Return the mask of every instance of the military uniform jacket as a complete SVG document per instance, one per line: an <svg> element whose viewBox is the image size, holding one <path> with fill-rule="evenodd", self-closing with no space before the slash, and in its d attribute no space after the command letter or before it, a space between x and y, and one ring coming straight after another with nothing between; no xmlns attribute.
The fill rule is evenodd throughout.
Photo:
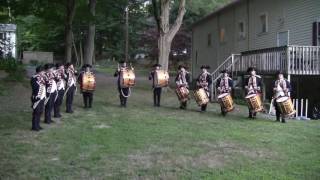
<svg viewBox="0 0 320 180"><path fill-rule="evenodd" d="M175 79L176 85L179 87L183 86L187 88L189 87L190 77L189 72L186 71L184 74L182 71L179 71Z"/></svg>
<svg viewBox="0 0 320 180"><path fill-rule="evenodd" d="M262 78L258 75L254 75L256 76L251 76L247 79L246 80L245 87L247 91L247 94L260 93L262 93Z"/></svg>
<svg viewBox="0 0 320 180"><path fill-rule="evenodd" d="M207 91L209 91L209 87L212 83L212 77L210 73L206 72L207 73L201 73L198 77L196 81L197 85L197 88L203 88Z"/></svg>
<svg viewBox="0 0 320 180"><path fill-rule="evenodd" d="M34 103L35 103L41 100L45 99L46 95L46 86L44 78L39 74L36 74L32 76L30 83L31 83L32 91L31 99L32 105L33 107Z"/></svg>
<svg viewBox="0 0 320 180"><path fill-rule="evenodd" d="M229 77L222 77L218 79L216 85L217 90L218 88L219 94L226 93L230 93L232 89L233 85L233 80Z"/></svg>

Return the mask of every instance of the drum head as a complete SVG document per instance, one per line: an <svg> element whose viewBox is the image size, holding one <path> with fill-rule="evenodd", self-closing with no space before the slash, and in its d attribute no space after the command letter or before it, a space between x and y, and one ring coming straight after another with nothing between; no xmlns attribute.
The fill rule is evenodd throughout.
<svg viewBox="0 0 320 180"><path fill-rule="evenodd" d="M219 99L224 97L230 94L228 93L224 93L220 95L217 97Z"/></svg>
<svg viewBox="0 0 320 180"><path fill-rule="evenodd" d="M290 97L281 97L277 99L276 102L280 103L283 102L287 101L289 98Z"/></svg>
<svg viewBox="0 0 320 180"><path fill-rule="evenodd" d="M252 94L248 95L245 97L246 99L257 96L257 94Z"/></svg>

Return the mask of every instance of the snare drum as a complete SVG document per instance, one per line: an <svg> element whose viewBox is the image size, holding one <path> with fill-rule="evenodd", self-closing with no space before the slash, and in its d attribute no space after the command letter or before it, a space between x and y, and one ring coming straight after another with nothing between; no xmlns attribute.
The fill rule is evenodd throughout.
<svg viewBox="0 0 320 180"><path fill-rule="evenodd" d="M245 98L247 102L249 109L256 112L260 112L263 111L264 108L263 107L261 99L259 95L257 94L249 94L251 95L247 95Z"/></svg>
<svg viewBox="0 0 320 180"><path fill-rule="evenodd" d="M295 114L296 112L293 105L292 101L290 97L280 97L276 99L276 102L279 107L280 110L283 115L287 116L291 116Z"/></svg>
<svg viewBox="0 0 320 180"><path fill-rule="evenodd" d="M189 90L185 87L180 87L176 88L176 91L175 91L177 95L179 100L182 102L186 102L189 98Z"/></svg>
<svg viewBox="0 0 320 180"><path fill-rule="evenodd" d="M126 70L121 70L120 73L120 87L123 88L133 87L135 84L135 74L133 70L129 69L124 69Z"/></svg>
<svg viewBox="0 0 320 180"><path fill-rule="evenodd" d="M205 92L204 88L200 88L200 89L194 91L194 94L193 92L196 101L199 106L201 106L207 104L208 104L209 100L209 98L206 91Z"/></svg>
<svg viewBox="0 0 320 180"><path fill-rule="evenodd" d="M229 112L233 110L234 109L234 105L233 100L230 94L228 93L224 93L222 94L217 97L218 99L218 101L220 105L224 110L225 112Z"/></svg>
<svg viewBox="0 0 320 180"><path fill-rule="evenodd" d="M96 84L95 80L95 76L91 73L83 73L82 79L81 90L84 91L94 91L95 89Z"/></svg>
<svg viewBox="0 0 320 180"><path fill-rule="evenodd" d="M154 86L157 87L164 87L168 86L169 82L169 75L167 71L163 70L156 70L154 76Z"/></svg>

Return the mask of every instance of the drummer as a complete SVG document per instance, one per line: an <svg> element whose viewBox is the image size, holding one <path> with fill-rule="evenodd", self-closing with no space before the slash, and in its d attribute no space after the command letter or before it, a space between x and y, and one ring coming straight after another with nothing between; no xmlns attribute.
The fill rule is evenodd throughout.
<svg viewBox="0 0 320 180"><path fill-rule="evenodd" d="M218 95L225 94L223 93L227 93L231 94L232 89L233 85L233 81L232 78L229 77L229 74L227 70L223 70L221 71L222 77L217 80L216 87L218 91ZM223 107L221 107L221 113L224 117L227 113Z"/></svg>
<svg viewBox="0 0 320 180"><path fill-rule="evenodd" d="M124 71L128 69L127 63L124 61L120 61L120 67L115 71L114 76L114 77L118 77L117 83L119 95L120 101L120 106L122 107L126 107L127 105L127 99L129 95L129 87L125 88L122 88L120 82L120 77L121 79L120 75L121 71Z"/></svg>
<svg viewBox="0 0 320 180"><path fill-rule="evenodd" d="M273 96L274 100L274 105L276 112L276 121L279 122L280 122L280 116L281 118L281 122L283 123L287 122L285 120L285 116L282 114L281 113L280 108L275 100L281 97L290 97L291 87L291 85L289 81L284 78L283 72L279 71L278 71L276 75L277 80L275 81L273 90L274 94Z"/></svg>
<svg viewBox="0 0 320 180"><path fill-rule="evenodd" d="M161 66L160 64L154 64L153 67L154 69L150 72L149 76L149 80L153 80L153 86L152 84L153 90L153 94L154 106L156 107L160 107L160 101L161 97L162 87L156 87L154 81L156 71L160 70Z"/></svg>
<svg viewBox="0 0 320 180"><path fill-rule="evenodd" d="M179 65L178 70L177 77L176 75L175 81L178 88L180 87L184 87L188 89L189 88L190 76L188 70L187 72L185 66L181 65ZM187 107L187 101L183 101L185 102L180 102L180 109L186 109Z"/></svg>
<svg viewBox="0 0 320 180"><path fill-rule="evenodd" d="M252 94L256 94L260 96L261 98L262 90L262 80L261 76L257 75L256 73L256 69L253 67L249 67L247 70L248 75L249 73L249 78L246 80L245 87L247 94L248 95ZM253 119L255 118L257 113L249 108L249 117L247 117Z"/></svg>
<svg viewBox="0 0 320 180"><path fill-rule="evenodd" d="M210 98L209 87L212 83L212 77L210 73L208 71L210 68L210 66L206 65L202 65L201 68L202 72L201 73L198 77L196 81L196 88L198 89L203 88L206 92L209 98ZM205 104L201 106L201 110L202 112L206 111L207 105L208 104Z"/></svg>

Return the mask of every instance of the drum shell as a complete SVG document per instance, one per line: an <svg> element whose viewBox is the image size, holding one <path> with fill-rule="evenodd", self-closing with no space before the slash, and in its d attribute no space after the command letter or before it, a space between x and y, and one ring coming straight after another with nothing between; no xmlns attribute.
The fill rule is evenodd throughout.
<svg viewBox="0 0 320 180"><path fill-rule="evenodd" d="M96 83L95 78L96 77L92 74L83 74L82 81L82 83L81 90L86 92L90 92L95 90Z"/></svg>
<svg viewBox="0 0 320 180"><path fill-rule="evenodd" d="M228 93L229 94L220 98L218 96L218 101L221 107L222 108L223 108L225 112L230 112L234 110L234 103L231 95Z"/></svg>
<svg viewBox="0 0 320 180"><path fill-rule="evenodd" d="M284 101L280 102L278 101L279 99L279 97L276 101L277 104L280 110L281 114L283 114L285 116L291 116L295 114L296 112L293 105L291 98L288 97L288 99Z"/></svg>
<svg viewBox="0 0 320 180"><path fill-rule="evenodd" d="M126 88L133 87L135 84L135 74L133 70L122 70L120 73L120 87L122 88Z"/></svg>
<svg viewBox="0 0 320 180"><path fill-rule="evenodd" d="M188 101L189 97L189 90L185 87L177 87L175 91L177 95L180 102L184 102Z"/></svg>
<svg viewBox="0 0 320 180"><path fill-rule="evenodd" d="M260 112L264 110L261 99L260 95L256 94L254 95L256 96L252 96L248 97L248 96L245 98L247 102L249 109L255 112Z"/></svg>
<svg viewBox="0 0 320 180"><path fill-rule="evenodd" d="M169 83L169 75L167 71L163 70L157 70L156 72L155 70L154 79L154 86L157 87L167 87Z"/></svg>
<svg viewBox="0 0 320 180"><path fill-rule="evenodd" d="M202 88L199 89L194 91L194 94L193 92L196 101L199 106L201 106L209 103L209 101L210 101L206 91Z"/></svg>

